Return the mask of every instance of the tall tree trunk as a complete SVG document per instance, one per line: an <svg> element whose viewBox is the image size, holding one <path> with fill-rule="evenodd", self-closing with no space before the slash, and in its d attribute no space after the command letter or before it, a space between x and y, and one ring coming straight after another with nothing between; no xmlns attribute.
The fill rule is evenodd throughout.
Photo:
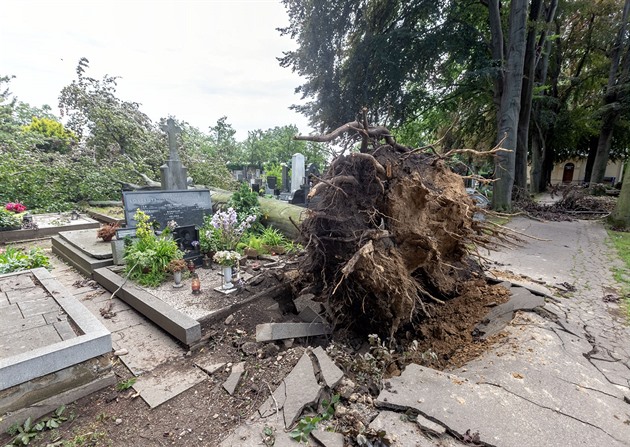
<svg viewBox="0 0 630 447"><path fill-rule="evenodd" d="M500 116L498 112L501 106L501 99L503 90L504 76L503 62L505 57L504 52L504 39L500 11L501 0L488 0L489 20L491 35L491 53L496 69L496 74L494 78L494 85L493 100L497 114L497 127L499 123Z"/></svg>
<svg viewBox="0 0 630 447"><path fill-rule="evenodd" d="M527 171L530 129L533 101L533 91L537 81L541 84L545 82L549 60L550 43L547 38L547 30L545 26L538 37L537 24L543 9L543 0L532 0L529 17L529 27L527 36L523 83L521 98L521 109L518 128L515 176L515 184L524 190L527 186ZM530 179L530 186L531 192L541 192L539 187L541 176L544 153L544 141L538 141L535 155L532 140L531 157L532 168L531 173L537 179ZM545 25L554 22L558 0L551 0L545 11ZM532 129L531 134L536 136L540 129ZM546 53L538 52L540 48L546 48ZM537 73L541 79L536 79ZM536 166L533 165L536 156ZM543 184L543 190L547 188Z"/></svg>
<svg viewBox="0 0 630 447"><path fill-rule="evenodd" d="M591 176L596 153L598 145L598 136L593 136L588 139L587 143L588 153L585 169L584 183L590 183Z"/></svg>
<svg viewBox="0 0 630 447"><path fill-rule="evenodd" d="M619 86L627 81L627 71L624 67L619 73L621 59L623 52L628 51L627 46L626 30L630 5L630 0L626 0L619 30L614 42L611 54L611 64L606 92L604 96L603 107L603 115L597 150L593 165L593 169L591 177L591 183L602 183L605 175L606 167L608 162L611 143L615 124L619 116L620 112L615 105L623 94L620 90ZM626 66L628 59L628 55L626 52L624 63Z"/></svg>
<svg viewBox="0 0 630 447"><path fill-rule="evenodd" d="M623 179L623 184L613 213L611 216L610 220L613 225L617 227L626 228L630 227L630 159L626 164Z"/></svg>
<svg viewBox="0 0 630 447"><path fill-rule="evenodd" d="M492 206L496 210L511 210L511 199L515 169L517 132L521 101L522 79L525 50L526 23L528 2L524 0L513 0L510 4L509 41L503 89L499 114L499 123L497 135L497 143L510 152L499 152L495 160L495 177Z"/></svg>
<svg viewBox="0 0 630 447"><path fill-rule="evenodd" d="M545 152L545 142L540 128L535 122L535 128L532 136L531 147L531 155L530 187L532 193L538 193L544 191L546 183L543 180L543 164Z"/></svg>

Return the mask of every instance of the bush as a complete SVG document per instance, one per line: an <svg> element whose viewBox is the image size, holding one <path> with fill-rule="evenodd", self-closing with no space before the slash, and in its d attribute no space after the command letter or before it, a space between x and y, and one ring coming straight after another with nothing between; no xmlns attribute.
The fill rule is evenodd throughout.
<svg viewBox="0 0 630 447"><path fill-rule="evenodd" d="M0 230L4 229L8 229L21 228L21 221L20 217L13 212L7 210L3 208L0 208Z"/></svg>
<svg viewBox="0 0 630 447"><path fill-rule="evenodd" d="M166 271L167 267L172 260L182 258L183 254L178 248L176 241L169 237L163 236L156 236L151 222L148 216L143 211L138 211L133 218L137 221L136 234L137 238L133 243L125 249L126 272L131 279L138 281L141 285L155 287L163 282L166 276Z"/></svg>
<svg viewBox="0 0 630 447"><path fill-rule="evenodd" d="M50 268L50 263L49 259L40 248L34 248L29 250L28 252L9 246L4 251L0 251L0 274L2 274L31 269L41 267Z"/></svg>

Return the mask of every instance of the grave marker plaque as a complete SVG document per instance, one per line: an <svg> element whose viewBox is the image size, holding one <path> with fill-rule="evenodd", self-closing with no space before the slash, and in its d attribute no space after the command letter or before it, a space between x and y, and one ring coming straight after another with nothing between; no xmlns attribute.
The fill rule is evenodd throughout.
<svg viewBox="0 0 630 447"><path fill-rule="evenodd" d="M169 221L174 220L180 226L194 225L199 227L203 225L204 215L212 215L212 206L209 189L195 189L193 190L153 191L123 191L123 201L125 216L128 227L135 227L137 223L134 218L135 213L139 209L146 213L153 221L157 222L160 230L164 229Z"/></svg>

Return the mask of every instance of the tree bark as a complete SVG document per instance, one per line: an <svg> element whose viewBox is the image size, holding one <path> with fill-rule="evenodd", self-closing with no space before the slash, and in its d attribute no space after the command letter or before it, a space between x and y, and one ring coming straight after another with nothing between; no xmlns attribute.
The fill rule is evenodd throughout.
<svg viewBox="0 0 630 447"><path fill-rule="evenodd" d="M613 225L617 227L626 228L630 227L630 160L626 164L623 179L623 184L613 213L610 220Z"/></svg>
<svg viewBox="0 0 630 447"><path fill-rule="evenodd" d="M500 0L489 0L487 4L489 12L489 22L491 34L491 53L495 64L497 72L494 78L494 86L493 99L497 112L501 108L501 99L503 90L504 76L503 64L504 60L504 39L500 11ZM499 123L499 114L497 114L497 127Z"/></svg>
<svg viewBox="0 0 630 447"><path fill-rule="evenodd" d="M530 183L530 191L535 194L545 190L545 183L543 180L543 164L545 152L545 142L543 137L541 134L541 130L536 123L534 132L532 137L531 148L532 159L531 160Z"/></svg>
<svg viewBox="0 0 630 447"><path fill-rule="evenodd" d="M528 28L526 43L521 96L521 106L518 124L515 166L515 185L524 191L527 187L527 159L529 145L528 140L530 120L533 96L535 67L536 61L536 51L537 25L542 7L542 0L532 0L530 8Z"/></svg>
<svg viewBox="0 0 630 447"><path fill-rule="evenodd" d="M527 8L528 2L524 0L513 0L510 5L509 36L509 44L507 56L505 80L501 100L497 138L497 144L501 143L501 147L510 151L498 153L495 159L495 178L492 205L495 210L511 210L511 198L514 181L518 121L520 112L523 68L525 52L525 44Z"/></svg>
<svg viewBox="0 0 630 447"><path fill-rule="evenodd" d="M626 51L623 65L627 65L628 58L630 57L627 39L625 35L630 7L630 0L626 0L619 30L614 42L611 54L611 64L606 92L604 96L603 107L604 110L596 155L593 165L593 170L591 176L591 183L602 183L604 178L609 156L610 148L615 124L619 117L620 111L616 104L621 98L623 94L619 86L627 81L628 76L627 69L623 67L620 74L620 64L623 51Z"/></svg>

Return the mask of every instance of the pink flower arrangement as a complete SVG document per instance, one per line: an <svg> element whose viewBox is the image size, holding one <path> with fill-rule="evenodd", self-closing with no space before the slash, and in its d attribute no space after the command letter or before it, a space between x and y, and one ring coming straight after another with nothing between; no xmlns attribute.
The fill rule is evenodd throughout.
<svg viewBox="0 0 630 447"><path fill-rule="evenodd" d="M21 203L17 202L10 202L6 204L5 209L16 213L20 213L26 211L26 206Z"/></svg>

